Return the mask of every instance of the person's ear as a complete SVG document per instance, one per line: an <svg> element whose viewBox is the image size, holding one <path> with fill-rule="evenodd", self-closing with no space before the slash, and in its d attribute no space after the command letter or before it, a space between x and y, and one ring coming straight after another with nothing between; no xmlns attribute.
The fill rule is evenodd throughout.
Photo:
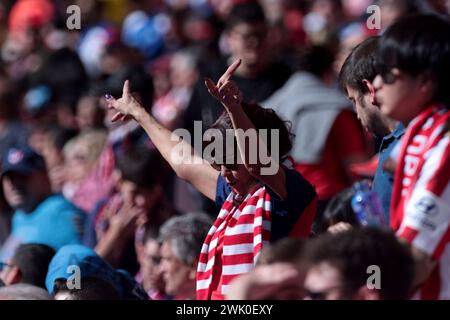
<svg viewBox="0 0 450 320"><path fill-rule="evenodd" d="M432 77L429 73L425 73L420 76L420 91L424 94L431 92L435 93L434 92L436 89L436 81L434 81Z"/></svg>
<svg viewBox="0 0 450 320"><path fill-rule="evenodd" d="M373 82L366 80L368 79L363 79L363 83L366 87L370 96L370 102L372 105L376 105L376 98L375 94L376 92L375 88L372 83Z"/></svg>
<svg viewBox="0 0 450 320"><path fill-rule="evenodd" d="M8 273L4 280L5 284L10 285L20 283L22 279L22 274L18 266L12 266L8 272Z"/></svg>
<svg viewBox="0 0 450 320"><path fill-rule="evenodd" d="M381 300L381 298L380 291L377 289L371 289L369 288L365 285L363 285L357 292L354 297L355 300Z"/></svg>

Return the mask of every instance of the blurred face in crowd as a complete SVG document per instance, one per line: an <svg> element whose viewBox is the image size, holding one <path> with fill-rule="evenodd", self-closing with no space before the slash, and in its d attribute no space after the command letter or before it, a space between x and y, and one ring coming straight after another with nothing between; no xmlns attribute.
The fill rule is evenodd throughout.
<svg viewBox="0 0 450 320"><path fill-rule="evenodd" d="M72 182L78 182L82 180L89 172L93 164L89 159L89 151L87 146L83 143L78 143L73 146L73 148L65 153L65 166L67 173L67 179Z"/></svg>
<svg viewBox="0 0 450 320"><path fill-rule="evenodd" d="M406 125L425 108L426 108L432 99L436 90L434 82L425 75L421 74L417 76L413 76L396 68L392 68L377 75L373 81L373 85L376 91L376 99L383 114L393 119L400 121Z"/></svg>
<svg viewBox="0 0 450 320"><path fill-rule="evenodd" d="M170 70L170 79L173 87L180 88L192 88L195 84L197 80L197 75L196 68L195 64L191 64L187 61L187 58L174 56L176 57L171 61Z"/></svg>
<svg viewBox="0 0 450 320"><path fill-rule="evenodd" d="M176 257L173 252L170 239L163 242L161 249L161 271L163 275L163 278L166 284L165 289L168 294L186 298L190 298L194 299L196 294L196 264L191 265L187 265Z"/></svg>
<svg viewBox="0 0 450 320"><path fill-rule="evenodd" d="M98 108L97 103L98 99L93 96L85 96L80 99L77 106L77 110L76 119L79 130L84 130L92 128L97 127L102 123L103 115L100 108Z"/></svg>
<svg viewBox="0 0 450 320"><path fill-rule="evenodd" d="M380 8L380 12L382 28L385 29L387 28L404 15L406 14L406 7L404 3L407 2L404 0L381 0L379 3Z"/></svg>
<svg viewBox="0 0 450 320"><path fill-rule="evenodd" d="M10 285L21 282L21 274L20 270L14 263L10 258L6 263L0 263L1 267L0 275L0 279L6 284L4 285Z"/></svg>
<svg viewBox="0 0 450 320"><path fill-rule="evenodd" d="M350 297L344 290L343 282L340 274L338 270L326 262L325 262L312 266L307 272L304 285L306 299L321 300L332 300L349 299Z"/></svg>
<svg viewBox="0 0 450 320"><path fill-rule="evenodd" d="M228 34L228 40L231 52L234 57L242 58L241 70L243 67L252 68L256 68L261 67L267 58L266 48L267 48L266 38L267 32L267 26L263 23L239 23L230 30Z"/></svg>
<svg viewBox="0 0 450 320"><path fill-rule="evenodd" d="M31 212L50 192L50 183L46 172L38 171L34 170L30 175L26 175L15 172L6 173L2 180L2 185L5 198L8 204L13 208L22 210L26 212Z"/></svg>
<svg viewBox="0 0 450 320"><path fill-rule="evenodd" d="M164 291L165 285L162 273L160 267L161 258L160 251L160 246L158 242L154 239L150 239L145 243L142 262L143 285L145 290L156 289L160 291Z"/></svg>
<svg viewBox="0 0 450 320"><path fill-rule="evenodd" d="M312 6L311 11L320 15L329 23L327 24L333 25L337 23L337 18L341 13L340 8L336 5L336 1L328 0L317 0L313 2Z"/></svg>
<svg viewBox="0 0 450 320"><path fill-rule="evenodd" d="M336 60L334 64L334 68L336 73L339 73L345 60L351 52L355 47L366 39L367 39L367 35L366 33L362 31L363 32L357 32L352 35L347 37L340 42L339 50L337 54Z"/></svg>
<svg viewBox="0 0 450 320"><path fill-rule="evenodd" d="M304 284L304 289L305 299L318 300L380 300L381 298L380 291L376 289L371 289L367 286L363 285L358 288L347 282L343 278L339 270L331 264L325 261L311 266L307 272Z"/></svg>
<svg viewBox="0 0 450 320"><path fill-rule="evenodd" d="M119 180L119 190L121 195L124 202L141 208L147 211L150 211L157 200L159 195L157 190L154 188L146 188L140 187L135 183L131 181L127 180Z"/></svg>

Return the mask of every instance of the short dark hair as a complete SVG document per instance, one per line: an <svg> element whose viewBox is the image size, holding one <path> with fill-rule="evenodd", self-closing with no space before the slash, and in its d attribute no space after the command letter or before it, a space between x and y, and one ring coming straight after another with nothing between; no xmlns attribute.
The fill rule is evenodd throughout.
<svg viewBox="0 0 450 320"><path fill-rule="evenodd" d="M450 80L450 23L446 20L436 15L426 14L404 17L389 27L381 37L378 52L379 60L377 64L380 69L398 68L403 71L414 76L424 73L429 73L435 80L437 84L437 90L434 100L448 105L450 104L450 91L448 87Z"/></svg>
<svg viewBox="0 0 450 320"><path fill-rule="evenodd" d="M145 227L144 234L142 238L142 242L144 245L149 241L154 241L159 242L159 227L153 224L147 224L149 225L145 225Z"/></svg>
<svg viewBox="0 0 450 320"><path fill-rule="evenodd" d="M72 111L75 110L76 104L80 95L84 89L89 79L84 67L84 66L77 53L72 49L66 47L53 52L45 59L41 72L38 76L42 83L48 85L54 94L53 99L58 103L67 103L70 107Z"/></svg>
<svg viewBox="0 0 450 320"><path fill-rule="evenodd" d="M229 14L227 19L226 28L228 31L232 29L237 25L243 23L266 23L266 18L262 6L256 1L249 1L234 5Z"/></svg>
<svg viewBox="0 0 450 320"><path fill-rule="evenodd" d="M130 64L122 67L113 74L98 83L94 84L91 90L91 93L96 96L102 96L107 93L119 98L122 95L123 85L126 80L129 80L130 88L130 92L139 94L142 104L148 111L151 107L154 95L153 77L143 68L137 64Z"/></svg>
<svg viewBox="0 0 450 320"><path fill-rule="evenodd" d="M29 284L40 287L45 288L45 280L50 262L55 254L55 250L48 246L43 244L21 244L16 250L11 262L18 267L21 273L22 277L21 283Z"/></svg>
<svg viewBox="0 0 450 320"><path fill-rule="evenodd" d="M360 226L360 224L353 209L351 205L351 201L354 194L353 188L349 188L344 190L332 198L327 205L325 210L323 214L323 218L318 228L318 232L321 233L326 232L330 226L340 222L345 222L350 224L354 226Z"/></svg>
<svg viewBox="0 0 450 320"><path fill-rule="evenodd" d="M122 179L125 180L130 181L143 188L150 188L159 183L160 183L163 176L164 166L164 161L159 153L144 146L132 146L123 153L118 156L116 165L121 174Z"/></svg>
<svg viewBox="0 0 450 320"><path fill-rule="evenodd" d="M301 259L302 251L306 243L306 241L302 239L283 238L268 246L264 247L258 260L258 264L271 264L279 262L294 263L299 263Z"/></svg>
<svg viewBox="0 0 450 320"><path fill-rule="evenodd" d="M361 96L368 93L368 88L364 85L363 80L366 79L371 82L373 81L377 74L375 68L375 63L377 55L377 50L380 37L376 36L366 39L354 48L346 59L340 71L339 78L339 83L343 91L347 93L347 87L357 90L358 94Z"/></svg>
<svg viewBox="0 0 450 320"><path fill-rule="evenodd" d="M381 299L407 299L410 292L414 273L411 253L407 245L400 242L391 231L367 227L362 227L335 234L327 233L311 240L306 246L303 261L309 267L316 266L322 263L327 263L338 270L344 283L349 285L348 292L351 293L366 285L368 278L367 268L372 265L378 266L381 271L381 287L379 291Z"/></svg>
<svg viewBox="0 0 450 320"><path fill-rule="evenodd" d="M271 130L279 130L279 158L281 159L288 155L288 154L292 148L292 137L293 135L290 130L290 123L282 120L273 109L268 108L264 108L255 103L250 103L242 102L242 108L247 116L253 124L256 130L266 129L269 137ZM227 130L233 130L233 125L230 116L225 110L216 121L215 123L210 126L210 129L216 129L220 131L222 135L223 148L224 152L223 156L227 156L226 143ZM220 159L220 156L216 155L213 161L220 161L217 163L228 163L224 159ZM269 153L271 149L271 139L267 138L267 149ZM204 149L213 141L206 141L202 144ZM237 156L237 143L235 138L234 146L235 156Z"/></svg>
<svg viewBox="0 0 450 320"><path fill-rule="evenodd" d="M85 277L80 279L80 289L69 289L67 286L67 281L64 279L56 279L54 287L54 295L63 293L67 293L71 300L118 300L120 299L119 295L117 291L111 283L103 279L98 278L94 277Z"/></svg>
<svg viewBox="0 0 450 320"><path fill-rule="evenodd" d="M54 145L58 150L62 150L64 146L68 141L77 136L78 132L77 130L68 128L65 128L59 125L55 125L54 124L41 128L45 131L47 131L50 138Z"/></svg>
<svg viewBox="0 0 450 320"><path fill-rule="evenodd" d="M322 45L313 45L301 49L298 53L297 62L297 69L301 71L305 71L313 74L319 77L324 76L328 71L332 70L333 64L335 57L334 53L329 47Z"/></svg>

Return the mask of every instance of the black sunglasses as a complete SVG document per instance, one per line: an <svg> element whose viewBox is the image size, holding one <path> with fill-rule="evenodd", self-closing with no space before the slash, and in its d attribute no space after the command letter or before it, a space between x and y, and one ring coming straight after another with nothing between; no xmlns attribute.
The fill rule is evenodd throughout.
<svg viewBox="0 0 450 320"><path fill-rule="evenodd" d="M393 73L391 69L395 68L379 61L375 61L374 64L374 68L376 73L380 75L382 79L385 84L392 84L397 80L398 76Z"/></svg>

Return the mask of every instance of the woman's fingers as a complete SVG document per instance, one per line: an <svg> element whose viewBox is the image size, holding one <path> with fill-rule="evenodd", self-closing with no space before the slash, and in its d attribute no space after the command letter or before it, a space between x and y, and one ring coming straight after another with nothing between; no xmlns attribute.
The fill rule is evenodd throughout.
<svg viewBox="0 0 450 320"><path fill-rule="evenodd" d="M218 89L212 80L208 78L205 79L205 84L208 90L211 95L217 98L219 98L218 91Z"/></svg>
<svg viewBox="0 0 450 320"><path fill-rule="evenodd" d="M126 80L124 83L122 96L125 97L127 97L129 95L130 91L130 87L129 80Z"/></svg>
<svg viewBox="0 0 450 320"><path fill-rule="evenodd" d="M227 82L238 68L243 60L239 59L232 64L231 64L219 80L218 83L219 86L223 84L225 82Z"/></svg>
<svg viewBox="0 0 450 320"><path fill-rule="evenodd" d="M116 113L111 119L111 122L117 122L115 121L121 120L124 115L121 113L120 112Z"/></svg>
<svg viewBox="0 0 450 320"><path fill-rule="evenodd" d="M352 227L352 225L348 223L344 222L340 222L336 224L331 226L328 228L328 232L335 234L337 233L344 232L351 229Z"/></svg>

